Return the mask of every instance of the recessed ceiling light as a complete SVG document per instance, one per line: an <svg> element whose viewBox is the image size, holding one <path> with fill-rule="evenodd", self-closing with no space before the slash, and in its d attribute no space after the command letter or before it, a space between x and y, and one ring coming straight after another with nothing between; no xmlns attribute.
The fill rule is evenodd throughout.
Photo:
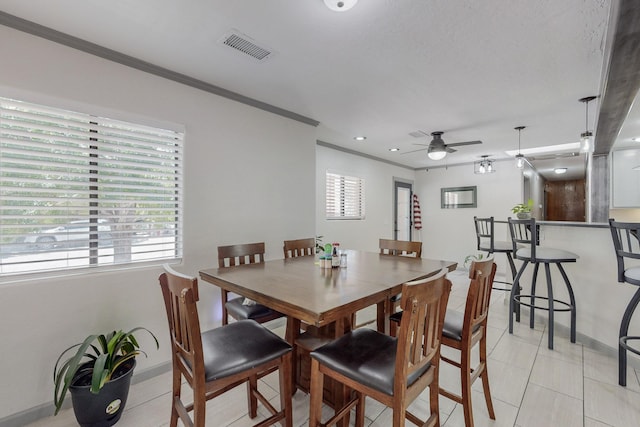
<svg viewBox="0 0 640 427"><path fill-rule="evenodd" d="M362 141L366 140L366 137L364 136L358 136L354 137L354 140L358 141Z"/></svg>
<svg viewBox="0 0 640 427"><path fill-rule="evenodd" d="M390 148L389 151L391 152L395 152L399 151L399 148Z"/></svg>
<svg viewBox="0 0 640 427"><path fill-rule="evenodd" d="M555 168L554 171L557 174L563 174L567 172L567 168Z"/></svg>

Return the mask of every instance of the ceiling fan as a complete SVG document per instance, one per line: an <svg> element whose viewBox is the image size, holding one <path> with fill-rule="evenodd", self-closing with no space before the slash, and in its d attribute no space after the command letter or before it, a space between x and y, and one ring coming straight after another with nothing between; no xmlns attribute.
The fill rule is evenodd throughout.
<svg viewBox="0 0 640 427"><path fill-rule="evenodd" d="M432 140L428 146L424 144L413 144L416 145L420 145L427 146L428 155L431 160L440 160L444 158L447 153L452 153L458 151L450 147L481 144L483 142L478 140L447 144L446 145L442 137L444 132L440 131L431 132ZM422 131L411 132L410 135L416 137L427 136L428 134ZM424 149L405 152L405 154L426 150Z"/></svg>

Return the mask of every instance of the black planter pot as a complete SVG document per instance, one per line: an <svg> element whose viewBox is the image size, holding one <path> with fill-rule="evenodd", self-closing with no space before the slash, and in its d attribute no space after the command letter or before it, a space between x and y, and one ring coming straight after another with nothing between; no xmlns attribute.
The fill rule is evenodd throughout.
<svg viewBox="0 0 640 427"><path fill-rule="evenodd" d="M118 422L124 410L130 386L131 379L135 365L135 360L132 360L124 365L128 370L122 375L104 384L103 388L96 394L91 393L90 389L90 385L75 385L82 382L83 378L88 375L90 380L91 372L85 373L78 376L69 388L71 394L74 412L77 421L81 427L109 427Z"/></svg>

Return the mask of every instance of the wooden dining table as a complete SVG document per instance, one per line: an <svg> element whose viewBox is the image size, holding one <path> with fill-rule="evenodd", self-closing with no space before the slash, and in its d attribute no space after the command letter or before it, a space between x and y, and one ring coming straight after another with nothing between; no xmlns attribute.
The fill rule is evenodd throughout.
<svg viewBox="0 0 640 427"><path fill-rule="evenodd" d="M457 267L457 262L410 257L384 255L371 252L349 250L344 251L347 255L347 267L330 269L320 268L315 257L310 256L273 260L262 263L240 265L232 267L207 269L199 271L201 279L228 291L241 295L286 315L290 322L302 322L320 327L336 322L347 322L340 329L339 335L351 326L347 324L352 314L367 307L377 304L379 309L384 309L386 299L400 293L403 283L428 277L437 273L443 268L453 271ZM295 340L295 331L288 331L288 340Z"/></svg>
<svg viewBox="0 0 640 427"><path fill-rule="evenodd" d="M371 252L347 250L347 267L329 269L321 268L315 256L310 256L273 260L261 263L238 265L233 267L205 269L200 271L201 279L230 292L236 293L284 314L287 318L286 339L295 348L303 324L306 329L329 330L334 339L351 330L353 315L358 311L377 304L377 317L387 319L378 328L388 332L388 314L383 312L389 305L385 303L391 296L399 294L403 283L428 277L438 273L443 267L452 272L457 266L457 262L412 257L387 255ZM293 357L294 386L307 390L300 382L300 369L296 369L296 357Z"/></svg>

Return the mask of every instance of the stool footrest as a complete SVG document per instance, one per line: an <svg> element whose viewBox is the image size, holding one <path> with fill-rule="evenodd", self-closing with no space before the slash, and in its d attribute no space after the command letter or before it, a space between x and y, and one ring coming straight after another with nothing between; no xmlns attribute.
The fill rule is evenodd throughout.
<svg viewBox="0 0 640 427"><path fill-rule="evenodd" d="M507 287L499 287L493 286L492 289L494 290L507 291L511 291L511 287L505 288ZM503 281L494 280L493 284L498 283L502 284L511 285L512 287L512 283Z"/></svg>
<svg viewBox="0 0 640 427"><path fill-rule="evenodd" d="M637 349L631 346L628 342L629 341L636 341L640 340L640 336L621 336L619 340L620 346L627 350L632 352L638 355L640 355L640 349Z"/></svg>
<svg viewBox="0 0 640 427"><path fill-rule="evenodd" d="M543 310L548 311L550 310L548 306L539 306L534 304L522 302L521 299L522 298L550 300L548 297L533 295L527 295L519 294L521 295L516 295L512 298L515 300L521 305L534 308ZM559 308L554 307L553 311L571 311L571 304L561 300L553 299L553 303L554 302L562 305L568 308L557 307Z"/></svg>

